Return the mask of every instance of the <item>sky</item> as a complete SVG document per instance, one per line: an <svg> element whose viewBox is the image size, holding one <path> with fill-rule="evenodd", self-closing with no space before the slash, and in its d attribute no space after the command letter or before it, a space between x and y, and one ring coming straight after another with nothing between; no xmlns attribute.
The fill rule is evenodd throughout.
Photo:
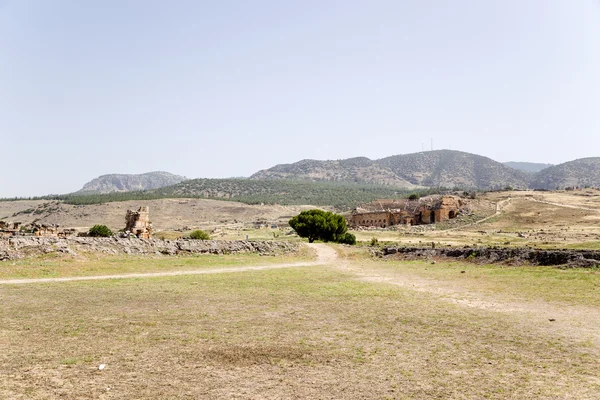
<svg viewBox="0 0 600 400"><path fill-rule="evenodd" d="M0 198L74 192L96 176L112 173L140 173L161 170L193 178L248 176L259 170L304 159L339 159L362 156L373 159L434 149L451 149L479 154L500 161L525 161L557 164L579 158L600 156L600 0L293 0L214 1L90 0L0 0Z"/></svg>

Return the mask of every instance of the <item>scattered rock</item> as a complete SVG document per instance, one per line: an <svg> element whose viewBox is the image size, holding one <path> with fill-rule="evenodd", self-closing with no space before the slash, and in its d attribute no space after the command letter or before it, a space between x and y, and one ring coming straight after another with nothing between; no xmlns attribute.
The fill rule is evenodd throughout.
<svg viewBox="0 0 600 400"><path fill-rule="evenodd" d="M592 268L600 265L600 251L584 250L546 250L527 248L467 247L460 248L441 248L435 249L419 247L386 247L380 250L381 256L396 257L403 259L429 259L442 257L457 258L483 263L492 263L505 262L512 265L520 265L527 263L532 265L557 266Z"/></svg>
<svg viewBox="0 0 600 400"><path fill-rule="evenodd" d="M60 238L56 237L24 237L6 237L0 238L0 260L12 260L34 255L57 252L75 256L81 252L112 254L153 255L159 253L165 255L192 254L201 254L206 253L217 254L256 253L268 255L298 251L298 244L285 241L232 241L179 239L175 241L156 239L121 238L117 237L105 238L79 237Z"/></svg>

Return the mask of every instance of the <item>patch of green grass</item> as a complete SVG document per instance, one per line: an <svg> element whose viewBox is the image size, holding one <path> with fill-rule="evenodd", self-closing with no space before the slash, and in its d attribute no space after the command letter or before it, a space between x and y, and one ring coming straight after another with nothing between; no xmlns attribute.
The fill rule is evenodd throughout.
<svg viewBox="0 0 600 400"><path fill-rule="evenodd" d="M569 244L565 246L564 247L568 249L591 250L600 250L600 241L588 241L590 242L586 242L571 244Z"/></svg>

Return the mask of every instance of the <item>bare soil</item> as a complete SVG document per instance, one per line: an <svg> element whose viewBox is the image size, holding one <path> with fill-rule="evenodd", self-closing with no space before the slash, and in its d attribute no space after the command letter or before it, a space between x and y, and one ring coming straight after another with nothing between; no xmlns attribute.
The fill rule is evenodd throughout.
<svg viewBox="0 0 600 400"><path fill-rule="evenodd" d="M218 227L229 227L234 228L260 221L276 224L285 223L292 217L304 210L314 208L313 206L249 205L243 203L203 199L162 199L160 200L114 202L102 204L77 206L54 201L14 201L0 202L0 220L28 223L35 221L50 224L58 224L64 228L73 228L85 231L95 224L105 224L115 231L125 226L125 214L128 209L136 209L143 205L150 206L150 218L155 231L172 230L190 230L194 228L211 229Z"/></svg>

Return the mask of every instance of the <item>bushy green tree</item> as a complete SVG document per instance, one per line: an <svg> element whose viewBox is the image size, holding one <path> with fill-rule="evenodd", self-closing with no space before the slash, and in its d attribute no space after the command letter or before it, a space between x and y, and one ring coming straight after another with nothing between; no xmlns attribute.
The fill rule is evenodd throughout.
<svg viewBox="0 0 600 400"><path fill-rule="evenodd" d="M88 231L88 235L91 237L109 237L113 236L113 232L105 225L95 225Z"/></svg>
<svg viewBox="0 0 600 400"><path fill-rule="evenodd" d="M192 232L191 232L189 236L189 238L193 239L202 240L209 240L211 239L209 235L205 232L201 230L196 230Z"/></svg>
<svg viewBox="0 0 600 400"><path fill-rule="evenodd" d="M289 224L297 233L301 237L308 238L310 244L317 240L322 240L326 242L331 241L337 241L337 239L347 232L346 220L343 216L317 209L302 211L300 214L290 219Z"/></svg>

